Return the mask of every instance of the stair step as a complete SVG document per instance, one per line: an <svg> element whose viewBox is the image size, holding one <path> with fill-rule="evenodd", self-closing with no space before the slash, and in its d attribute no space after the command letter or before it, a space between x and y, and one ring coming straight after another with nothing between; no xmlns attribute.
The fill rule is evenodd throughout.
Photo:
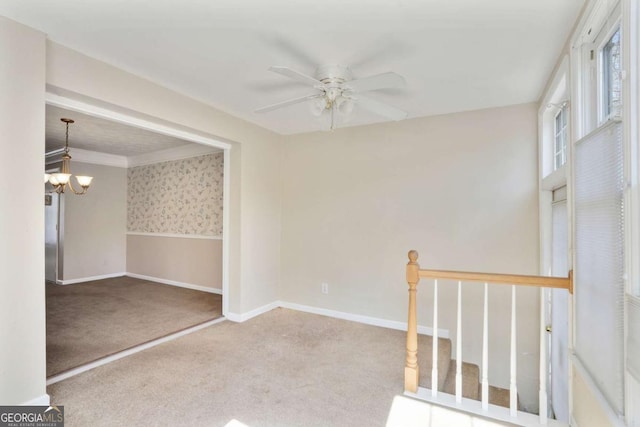
<svg viewBox="0 0 640 427"><path fill-rule="evenodd" d="M464 362L462 364L462 396L469 399L480 400L479 379L479 368L477 365ZM455 395L457 361L452 359L442 391L449 394Z"/></svg>
<svg viewBox="0 0 640 427"><path fill-rule="evenodd" d="M452 353L452 344L450 339L442 338L438 338L438 390L450 394L455 395L455 380L457 361L451 359ZM419 385L428 389L431 389L432 349L432 343L433 341L431 336L420 336L418 342L418 356L420 371ZM482 396L482 387L480 381L480 371L478 365L467 363L462 361L462 379L463 397L480 401ZM489 403L507 408L510 408L510 390L489 385ZM518 407L520 410L520 405L518 401Z"/></svg>
<svg viewBox="0 0 640 427"><path fill-rule="evenodd" d="M419 384L431 389L432 352L433 348L432 344L433 340L431 336L420 336L418 342L418 358L420 365L420 373ZM443 390L447 374L450 368L452 349L451 339L439 338L438 341L438 390Z"/></svg>
<svg viewBox="0 0 640 427"><path fill-rule="evenodd" d="M493 386L489 385L489 403L491 404L508 408L510 407L510 390ZM481 390L481 385L478 386L478 392L481 398L482 393ZM519 398L518 400L518 409L520 410Z"/></svg>

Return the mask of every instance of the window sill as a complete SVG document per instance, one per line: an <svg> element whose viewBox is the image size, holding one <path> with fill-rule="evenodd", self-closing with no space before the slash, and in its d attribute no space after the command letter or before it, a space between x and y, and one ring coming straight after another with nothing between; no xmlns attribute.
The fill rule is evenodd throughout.
<svg viewBox="0 0 640 427"><path fill-rule="evenodd" d="M565 165L546 176L542 179L541 190L552 191L567 185L567 165Z"/></svg>

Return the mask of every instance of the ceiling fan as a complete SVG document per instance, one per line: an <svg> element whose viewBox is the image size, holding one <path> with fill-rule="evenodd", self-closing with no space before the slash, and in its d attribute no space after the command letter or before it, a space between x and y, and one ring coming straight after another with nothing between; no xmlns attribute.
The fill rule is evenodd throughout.
<svg viewBox="0 0 640 427"><path fill-rule="evenodd" d="M263 113L295 104L311 101L311 107L313 114L319 116L326 112L330 115L330 129L334 129L337 124L337 115L349 116L356 105L371 112L395 121L405 119L408 113L390 105L362 95L363 92L392 88L401 88L405 86L405 79L393 71L359 79L353 79L350 67L339 65L324 65L317 68L315 78L285 66L271 66L269 70L310 86L314 89L313 93L300 97L265 106L256 110L255 113Z"/></svg>

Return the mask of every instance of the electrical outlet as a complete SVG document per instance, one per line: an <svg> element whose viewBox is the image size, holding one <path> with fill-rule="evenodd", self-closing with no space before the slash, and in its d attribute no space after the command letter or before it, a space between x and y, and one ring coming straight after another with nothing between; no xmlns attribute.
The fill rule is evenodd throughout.
<svg viewBox="0 0 640 427"><path fill-rule="evenodd" d="M329 294L328 283L322 283L321 286L321 290L323 294Z"/></svg>

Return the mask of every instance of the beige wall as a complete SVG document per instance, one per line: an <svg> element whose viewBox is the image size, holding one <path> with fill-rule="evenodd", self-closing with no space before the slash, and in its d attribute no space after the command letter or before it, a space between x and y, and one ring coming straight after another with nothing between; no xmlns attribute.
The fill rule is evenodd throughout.
<svg viewBox="0 0 640 427"><path fill-rule="evenodd" d="M44 100L45 68L45 35L0 16L0 132L5 159L1 169L0 188L4 197L0 211L0 268L2 274L0 283L0 405L20 404L45 396L45 314L44 291L44 213L43 188L45 117Z"/></svg>
<svg viewBox="0 0 640 427"><path fill-rule="evenodd" d="M397 321L406 321L407 287L404 276L407 250L416 248L421 254L419 262L426 268L536 274L538 266L538 243L536 105L523 105L288 137L283 155L282 274L280 297L284 301ZM538 293L522 291L519 296L519 389L523 404L532 410L537 408ZM490 344L490 383L508 388L510 288L495 286L490 293L490 326L493 332ZM463 360L481 364L481 286L467 284L464 295ZM450 283L441 285L440 327L455 333L455 289ZM419 285L419 324L432 325L431 301L432 283L424 282ZM329 283L329 295L321 294L321 282Z"/></svg>
<svg viewBox="0 0 640 427"><path fill-rule="evenodd" d="M70 193L64 195L64 227L63 254L64 264L62 277L63 281L122 273L126 272L126 223L127 207L126 203L127 181L127 170L123 168L76 162L72 160L71 168L74 175L87 175L95 177L86 195L79 196ZM69 153L73 156L73 150Z"/></svg>
<svg viewBox="0 0 640 427"><path fill-rule="evenodd" d="M112 109L147 118L157 119L215 136L234 143L231 151L230 202L230 286L229 299L231 312L243 313L272 302L277 298L277 284L279 280L281 187L280 182L281 137L243 120L236 118L197 101L52 42L47 42L47 82L49 92L105 104Z"/></svg>
<svg viewBox="0 0 640 427"><path fill-rule="evenodd" d="M603 427L613 426L614 425L608 417L603 407L576 368L573 368L572 389L573 398L572 401L572 415L575 422L575 426L582 427L588 427L592 426Z"/></svg>
<svg viewBox="0 0 640 427"><path fill-rule="evenodd" d="M242 292L241 296L242 306L241 313L245 313L266 303L275 301L279 298L278 288L280 277L280 269L281 213L282 209L281 200L281 144L274 145L260 144L242 152L242 189L241 207L242 213L240 227L242 231L241 244L242 259L247 268L242 268Z"/></svg>
<svg viewBox="0 0 640 427"><path fill-rule="evenodd" d="M127 235L127 272L141 275L219 290L222 288L222 241L218 239L204 239L155 236Z"/></svg>

